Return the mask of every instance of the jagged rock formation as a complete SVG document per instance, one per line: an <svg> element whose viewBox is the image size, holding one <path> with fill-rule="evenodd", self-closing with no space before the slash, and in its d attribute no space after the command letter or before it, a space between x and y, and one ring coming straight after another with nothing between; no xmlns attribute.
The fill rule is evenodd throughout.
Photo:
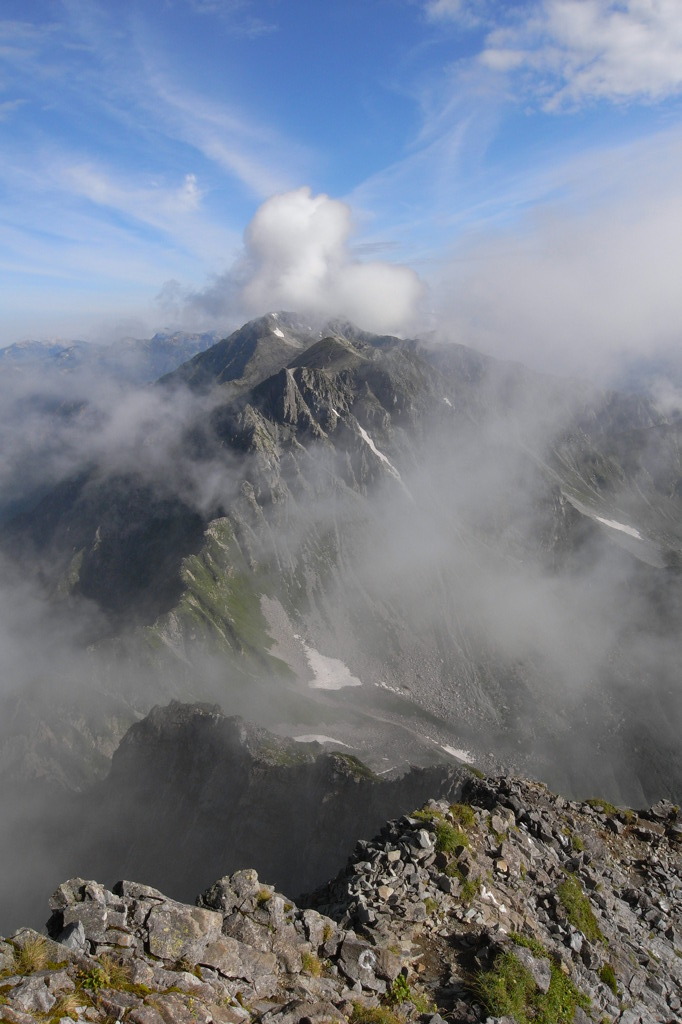
<svg viewBox="0 0 682 1024"><path fill-rule="evenodd" d="M500 1024L615 1022L622 1024L675 1024L682 1012L682 827L677 808L663 801L646 812L623 811L598 800L580 803L555 796L538 784L506 777L468 780L459 804L430 800L420 811L389 822L373 841L360 841L345 871L298 907L246 869L220 879L198 898L196 907L177 903L151 887L123 881L110 890L77 877L59 887L50 901L49 940L25 928L0 944L0 1020L12 1024L70 1019L93 1022L241 1024L249 1020L275 1024L352 1020L353 1024L394 1024L419 1018L426 1024L493 1022Z"/></svg>
<svg viewBox="0 0 682 1024"><path fill-rule="evenodd" d="M198 888L223 875L249 865L287 894L315 888L333 874L358 837L372 835L385 818L434 794L454 801L469 770L455 764L411 769L397 778L376 775L345 750L327 751L317 742L301 743L277 736L238 717L224 715L216 705L174 703L156 708L129 730L115 754L107 778L77 794L42 793L34 787L14 785L12 795L26 810L15 826L5 832L1 854L8 862L0 892L0 922L35 924L42 916L42 901L31 903L36 887L16 849L50 850L44 865L32 868L50 886L67 873L110 879L121 873L141 879L180 900L192 899Z"/></svg>
<svg viewBox="0 0 682 1024"><path fill-rule="evenodd" d="M485 1018L473 1004L478 998L488 1010L507 1014L505 1021L535 1019L533 1010L566 1001L574 1010L541 1018L554 1021L616 1020L629 1024L678 1021L682 1012L682 820L677 807L664 800L645 813L619 809L599 799L576 803L554 795L540 784L506 778L468 781L459 806L431 800L418 814L390 822L372 843L360 842L345 872L307 901L344 925L354 925L378 943L398 943L415 951L417 977L452 1020L473 1022ZM558 997L565 978L571 982Z"/></svg>

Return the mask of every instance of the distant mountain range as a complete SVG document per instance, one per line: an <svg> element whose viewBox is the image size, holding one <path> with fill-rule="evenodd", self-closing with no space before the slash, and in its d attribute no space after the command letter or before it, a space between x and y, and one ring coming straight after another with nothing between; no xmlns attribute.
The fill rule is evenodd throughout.
<svg viewBox="0 0 682 1024"><path fill-rule="evenodd" d="M38 371L43 374L68 374L90 372L106 373L116 379L130 383L148 383L173 370L181 364L215 344L219 336L217 332L189 333L175 330L174 332L158 332L150 339L125 338L106 345L101 345L79 341L40 341L28 340L0 348L0 373L25 374Z"/></svg>

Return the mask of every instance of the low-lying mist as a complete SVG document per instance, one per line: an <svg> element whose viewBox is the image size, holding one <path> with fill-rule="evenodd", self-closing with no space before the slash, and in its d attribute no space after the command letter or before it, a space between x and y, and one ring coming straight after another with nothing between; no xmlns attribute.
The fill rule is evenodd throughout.
<svg viewBox="0 0 682 1024"><path fill-rule="evenodd" d="M235 392L224 386L199 392L177 386L123 387L98 376L44 388L38 378L0 390L3 562L0 568L0 769L2 776L4 903L14 925L29 889L39 890L39 906L78 846L72 796L104 776L123 731L153 705L173 698L218 700L226 714L240 713L282 733L329 733L362 754L367 722L390 764L400 764L393 728L409 729L446 761L445 747L466 749L484 768L497 762L528 771L572 793L643 804L682 789L680 666L680 579L673 556L679 547L679 434L649 406L618 404L588 387L476 360L453 365L447 350L426 356L411 348L417 369L395 405L360 392L347 410L319 402L317 435L293 417L276 421L276 444L244 449L246 412L224 413ZM175 606L188 582L179 572L197 572L209 522L229 523L231 574L242 589L234 645L185 626ZM304 650L341 662L363 686L322 693L312 686ZM123 578L136 598L135 615L114 615L104 596ZM68 583L82 549L100 575L88 591ZM159 578L168 584L168 600L157 608L151 596ZM166 532L171 519L192 521L193 531ZM252 597L266 597L257 622ZM256 651L261 631L270 650ZM148 562L122 557L140 550Z"/></svg>

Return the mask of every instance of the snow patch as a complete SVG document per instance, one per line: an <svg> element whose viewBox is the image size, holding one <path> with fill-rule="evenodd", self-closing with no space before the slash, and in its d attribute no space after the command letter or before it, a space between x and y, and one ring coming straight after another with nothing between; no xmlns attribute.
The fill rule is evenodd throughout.
<svg viewBox="0 0 682 1024"><path fill-rule="evenodd" d="M397 470L386 456L378 449L370 436L364 428L358 423L358 429L362 438L378 458L384 463L395 478L402 482L400 475Z"/></svg>
<svg viewBox="0 0 682 1024"><path fill-rule="evenodd" d="M446 397L443 397L443 401L450 407L453 408L452 402Z"/></svg>
<svg viewBox="0 0 682 1024"><path fill-rule="evenodd" d="M321 744L330 743L347 747L351 749L349 745L342 742L331 737L319 734L311 734L309 735L301 735L292 737L293 741L308 743L313 742L317 742Z"/></svg>
<svg viewBox="0 0 682 1024"><path fill-rule="evenodd" d="M278 328L272 328L272 333L281 338L285 337L284 333Z"/></svg>
<svg viewBox="0 0 682 1024"><path fill-rule="evenodd" d="M637 539L643 540L641 533L636 529L627 525L596 515L594 516L596 520L609 527L620 531Z"/></svg>
<svg viewBox="0 0 682 1024"><path fill-rule="evenodd" d="M493 904L494 906L498 908L501 913L507 913L507 908L499 902L493 892L482 885L480 891L482 899Z"/></svg>
<svg viewBox="0 0 682 1024"><path fill-rule="evenodd" d="M400 484L405 492L412 501L414 501L413 497L403 481L399 473L386 456L378 449L370 436L364 428L357 422L357 427L361 437L370 448L375 455L384 463L391 474ZM333 407L331 407L332 411L339 419L343 419L342 415Z"/></svg>
<svg viewBox="0 0 682 1024"><path fill-rule="evenodd" d="M383 681L377 681L375 685L390 692L395 693L402 696L404 691L400 688L391 686Z"/></svg>
<svg viewBox="0 0 682 1024"><path fill-rule="evenodd" d="M307 644L298 634L294 634L295 639L299 640L304 650L309 666L313 673L313 679L308 682L309 687L317 689L333 690L362 685L361 680L351 674L350 670L340 659L336 659L325 656Z"/></svg>
<svg viewBox="0 0 682 1024"><path fill-rule="evenodd" d="M473 755L469 751L462 749L452 747L448 745L441 745L441 748L447 753L466 763L470 764L474 763Z"/></svg>

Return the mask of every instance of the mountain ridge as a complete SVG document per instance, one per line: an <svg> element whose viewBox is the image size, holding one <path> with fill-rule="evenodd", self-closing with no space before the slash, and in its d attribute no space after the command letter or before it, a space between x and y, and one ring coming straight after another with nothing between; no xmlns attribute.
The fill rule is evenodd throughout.
<svg viewBox="0 0 682 1024"><path fill-rule="evenodd" d="M200 1021L206 1024L295 1024L334 1021L340 1024L441 1024L524 1024L537 1019L549 1024L674 1024L682 1008L680 853L682 830L678 808L664 801L646 811L632 812L599 800L567 801L534 782L503 776L465 781L457 803L430 799L421 808L387 822L376 837L358 841L345 869L320 890L296 904L245 867L212 883L191 905L178 903L150 885L121 880L109 890L97 882L75 877L59 885L51 898L47 937L25 927L0 942L0 1017L9 1024L27 1024L38 1019L147 1024Z"/></svg>

